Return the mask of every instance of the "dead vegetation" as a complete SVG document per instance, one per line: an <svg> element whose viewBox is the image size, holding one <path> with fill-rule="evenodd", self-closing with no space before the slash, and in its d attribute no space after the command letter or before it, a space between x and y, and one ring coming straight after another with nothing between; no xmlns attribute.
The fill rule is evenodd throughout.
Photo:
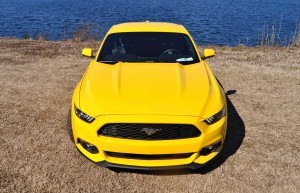
<svg viewBox="0 0 300 193"><path fill-rule="evenodd" d="M296 47L300 47L300 22L296 23L294 31L292 35L288 36L286 34L282 34L281 30L281 26L282 24L280 21L279 27L274 24L270 27L267 25L265 23L259 31L259 38L257 44L257 45L264 46L279 46Z"/></svg>
<svg viewBox="0 0 300 193"><path fill-rule="evenodd" d="M73 42L69 41L55 42L7 39L0 39L0 113L0 138L1 142L0 151L0 192L300 192L300 186L300 146L298 141L300 137L299 129L300 101L299 95L300 79L300 50L296 48L262 47L215 47L217 56L207 60L226 90L236 90L235 94L229 95L229 134L222 155L214 162L203 169L195 172L182 170L153 172L125 171L117 173L108 169L99 167L87 160L79 154L68 137L66 130L66 119L70 104L72 91L87 67L89 60L81 57L81 49L88 46L97 49L99 42Z"/></svg>

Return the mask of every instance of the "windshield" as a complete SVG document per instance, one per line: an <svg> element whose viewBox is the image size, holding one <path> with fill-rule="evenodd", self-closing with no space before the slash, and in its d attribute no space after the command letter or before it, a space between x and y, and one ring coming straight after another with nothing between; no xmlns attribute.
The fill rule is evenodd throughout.
<svg viewBox="0 0 300 193"><path fill-rule="evenodd" d="M110 34L106 39L102 48L99 56L97 60L99 62L111 63L124 62L163 62L167 63L172 62L178 62L182 64L190 64L200 62L194 47L190 39L186 34L176 33L148 32L128 32L126 33L118 33Z"/></svg>

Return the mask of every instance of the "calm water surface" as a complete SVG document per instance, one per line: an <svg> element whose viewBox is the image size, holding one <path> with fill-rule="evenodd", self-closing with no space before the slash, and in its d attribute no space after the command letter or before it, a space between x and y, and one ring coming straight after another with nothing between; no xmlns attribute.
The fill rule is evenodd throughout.
<svg viewBox="0 0 300 193"><path fill-rule="evenodd" d="M295 32L296 25L300 20L300 0L204 0L96 0L0 0L0 36L5 37L21 37L28 33L33 37L39 33L48 34L48 38L52 40L59 40L65 32L66 37L71 37L72 33L82 24L88 24L93 27L94 32L102 36L108 29L111 25L123 22L132 21L163 21L183 24L190 32L198 44L237 45L241 43L247 45L253 45L257 44L263 26L267 26L271 31L271 26L275 24L275 29L280 38L290 38Z"/></svg>

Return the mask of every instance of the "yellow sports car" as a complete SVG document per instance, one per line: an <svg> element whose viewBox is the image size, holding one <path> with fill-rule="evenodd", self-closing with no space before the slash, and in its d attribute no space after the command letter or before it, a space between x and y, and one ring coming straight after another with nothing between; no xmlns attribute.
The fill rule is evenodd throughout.
<svg viewBox="0 0 300 193"><path fill-rule="evenodd" d="M71 122L70 135L79 151L86 157L102 166L111 167L142 169L188 168L196 169L205 164L217 156L221 150L225 139L227 124L227 114L226 97L221 86L204 59L214 56L214 49L204 49L201 57L195 44L187 30L181 25L169 23L153 22L146 22L119 23L110 29L102 42L99 50L95 56L91 48L84 48L82 54L92 59L84 75L76 87L72 99L70 118Z"/></svg>

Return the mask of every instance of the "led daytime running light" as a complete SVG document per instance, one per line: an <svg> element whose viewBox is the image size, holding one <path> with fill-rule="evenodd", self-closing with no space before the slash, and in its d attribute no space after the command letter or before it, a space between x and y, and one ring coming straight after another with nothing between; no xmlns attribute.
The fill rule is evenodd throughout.
<svg viewBox="0 0 300 193"><path fill-rule="evenodd" d="M88 123L91 123L96 119L92 117L83 112L74 105L75 113L80 119Z"/></svg>

